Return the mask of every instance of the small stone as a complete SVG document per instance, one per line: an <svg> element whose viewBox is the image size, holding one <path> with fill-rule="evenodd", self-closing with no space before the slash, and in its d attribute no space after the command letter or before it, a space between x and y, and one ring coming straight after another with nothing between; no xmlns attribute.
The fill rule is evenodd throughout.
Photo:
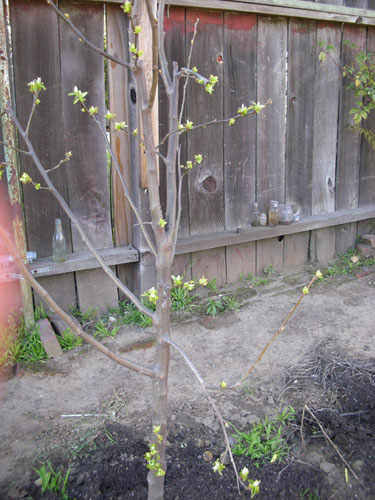
<svg viewBox="0 0 375 500"><path fill-rule="evenodd" d="M204 448L205 446L205 444L203 440L202 439L198 439L197 442L197 447L200 448Z"/></svg>
<svg viewBox="0 0 375 500"><path fill-rule="evenodd" d="M327 462L322 462L320 465L320 469L324 472L328 474L332 474L333 473L336 471L336 467L334 464Z"/></svg>
<svg viewBox="0 0 375 500"><path fill-rule="evenodd" d="M275 401L272 396L269 396L267 399L267 403L271 405L274 405L275 403Z"/></svg>
<svg viewBox="0 0 375 500"><path fill-rule="evenodd" d="M8 495L9 499L14 500L16 500L24 498L27 496L27 491L22 488L19 486L15 486L11 488L10 488L8 492Z"/></svg>
<svg viewBox="0 0 375 500"><path fill-rule="evenodd" d="M213 459L213 455L211 451L207 450L203 453L203 460L206 462L211 462Z"/></svg>
<svg viewBox="0 0 375 500"><path fill-rule="evenodd" d="M37 478L39 479L35 480L34 484L37 486L42 486L42 480L41 478Z"/></svg>
<svg viewBox="0 0 375 500"><path fill-rule="evenodd" d="M364 465L364 462L361 460L355 460L352 464L353 469L360 470L361 470Z"/></svg>
<svg viewBox="0 0 375 500"><path fill-rule="evenodd" d="M221 453L220 458L220 462L224 465L226 466L230 464L230 457L228 452L226 451L225 451Z"/></svg>

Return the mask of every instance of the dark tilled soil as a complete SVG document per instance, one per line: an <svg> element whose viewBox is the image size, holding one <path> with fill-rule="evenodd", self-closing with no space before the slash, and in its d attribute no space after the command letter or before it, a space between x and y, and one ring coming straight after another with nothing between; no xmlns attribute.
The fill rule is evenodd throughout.
<svg viewBox="0 0 375 500"><path fill-rule="evenodd" d="M260 493L256 498L269 500L282 499L292 500L304 498L312 500L323 499L349 500L353 499L368 500L375 498L375 388L363 377L356 381L351 372L344 374L338 380L337 376L325 382L329 386L330 406L323 408L309 408L319 421L325 432L324 436L317 422L306 409L303 415L300 410L294 422L286 427L284 432L290 446L289 457L282 463L270 463L256 467L247 457L234 457L239 471L245 465L250 471L249 477L260 480ZM147 499L147 473L143 456L147 450L146 439L126 426L110 422L95 440L95 449L73 463L70 474L69 498L80 500L106 500ZM235 476L232 468L229 464L220 476L212 471L213 461L219 457L224 448L222 436L201 425L195 425L190 419L190 425L174 423L170 427L168 454L168 470L165 482L165 498L169 500L226 500L239 498ZM40 488L32 484L25 489L34 500L60 498L50 494L40 495ZM345 481L345 464L333 445L337 447L359 479L358 481L348 469L348 482ZM212 452L212 461L206 462L202 456L207 449ZM117 444L108 445L108 432ZM301 418L305 443L301 445ZM250 498L250 493L242 491L242 498ZM328 443L327 436L331 439L332 443Z"/></svg>

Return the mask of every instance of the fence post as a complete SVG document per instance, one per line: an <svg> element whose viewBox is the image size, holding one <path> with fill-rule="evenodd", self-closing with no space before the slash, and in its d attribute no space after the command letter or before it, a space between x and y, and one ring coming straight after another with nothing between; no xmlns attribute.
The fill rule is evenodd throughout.
<svg viewBox="0 0 375 500"><path fill-rule="evenodd" d="M12 209L12 225L16 247L20 255L25 257L26 253L26 240L22 212L22 207L20 187L17 166L17 154L15 149L10 149L16 147L15 130L13 124L8 115L4 114L1 118L2 133L4 142L4 155L6 164L6 168L9 197ZM2 0L0 0L0 7L0 86L2 90L0 93L0 109L3 110L8 106L11 101L10 81L9 64L7 46L7 20L4 11L4 5ZM26 324L30 327L34 322L33 305L31 289L25 280L20 281L23 306L23 312Z"/></svg>

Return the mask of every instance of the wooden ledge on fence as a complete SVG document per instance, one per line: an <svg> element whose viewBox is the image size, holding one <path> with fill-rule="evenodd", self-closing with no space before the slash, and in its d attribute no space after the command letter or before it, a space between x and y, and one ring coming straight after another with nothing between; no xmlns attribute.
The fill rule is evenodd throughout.
<svg viewBox="0 0 375 500"><path fill-rule="evenodd" d="M62 263L54 263L52 257L41 258L29 264L29 269L37 277L62 274L77 271L99 268L100 265L94 256L89 252L78 252L78 253L67 254L67 260ZM125 246L99 250L97 250L108 266L138 262L139 258L138 252L133 246Z"/></svg>
<svg viewBox="0 0 375 500"><path fill-rule="evenodd" d="M201 235L196 235L179 239L177 243L176 254L183 254L192 252L245 243L293 234L328 227L355 222L368 219L375 218L375 204L354 209L342 210L330 213L316 215L302 218L300 221L287 225L281 225L274 227L250 227L205 234Z"/></svg>

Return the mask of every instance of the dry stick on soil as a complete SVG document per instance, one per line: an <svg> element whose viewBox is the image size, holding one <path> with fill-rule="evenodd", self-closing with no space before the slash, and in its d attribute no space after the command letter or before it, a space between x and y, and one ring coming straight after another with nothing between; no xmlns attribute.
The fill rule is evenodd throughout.
<svg viewBox="0 0 375 500"><path fill-rule="evenodd" d="M235 472L237 483L237 487L240 494L240 484L248 489L246 485L240 479L230 446L229 440L226 429L225 423L214 401L208 392L207 387L203 379L198 371L190 359L181 347L177 344L170 338L166 338L165 341L175 349L180 355L184 360L195 376L201 385L206 396L220 422L221 427L223 432L226 445L226 449L225 453L229 453L230 458L233 468Z"/></svg>
<svg viewBox="0 0 375 500"><path fill-rule="evenodd" d="M310 289L312 285L316 280L321 278L321 274L320 271L317 271L307 286L303 290L298 300L289 313L283 322L279 329L265 346L256 360L250 367L245 374L238 381L233 384L229 385L221 383L220 389L232 389L239 386L250 374L260 362L268 349L281 333L285 330L285 326L296 310L300 304L304 296L308 294ZM207 389L218 389L218 386L211 386Z"/></svg>
<svg viewBox="0 0 375 500"><path fill-rule="evenodd" d="M305 413L305 409L307 410L318 425L324 436L333 447L337 453L348 469L357 480L360 481L359 477L358 477L345 459L338 448L329 437L325 431L319 420L312 411L307 405L304 405L301 424L301 436L303 439L303 433L302 429L304 418ZM304 439L303 441L303 445L305 445Z"/></svg>
<svg viewBox="0 0 375 500"><path fill-rule="evenodd" d="M30 273L27 267L19 256L15 247L8 233L0 226L0 232L1 240L5 245L10 254L13 258L17 265L19 270L34 290L51 308L69 327L74 333L85 341L93 346L103 354L117 363L131 370L144 375L155 378L155 373L152 369L141 366L114 353L107 348L98 341L83 331L81 327L74 322L70 316L61 309L48 293L37 281Z"/></svg>

